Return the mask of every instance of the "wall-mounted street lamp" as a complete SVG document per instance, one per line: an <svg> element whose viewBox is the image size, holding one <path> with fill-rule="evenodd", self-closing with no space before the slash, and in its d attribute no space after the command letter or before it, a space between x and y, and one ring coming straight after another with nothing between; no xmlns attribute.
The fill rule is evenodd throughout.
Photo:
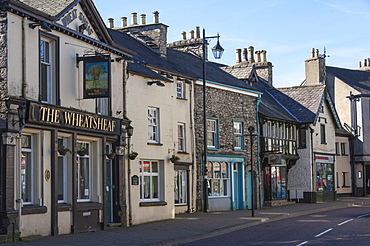
<svg viewBox="0 0 370 246"><path fill-rule="evenodd" d="M146 83L151 86L151 85L155 84L160 87L164 87L166 85L160 81L150 81Z"/></svg>
<svg viewBox="0 0 370 246"><path fill-rule="evenodd" d="M51 28L47 23L42 21L43 22L37 23L30 23L29 26L32 30L33 29L37 26L39 26L44 30L48 32L51 32L52 30Z"/></svg>
<svg viewBox="0 0 370 246"><path fill-rule="evenodd" d="M207 170L207 166L206 168L207 160L207 124L206 103L206 65L207 43L208 45L207 40L215 38L217 38L217 42L216 44L212 49L213 54L215 58L216 59L220 59L224 51L219 42L219 35L215 36L206 37L205 34L205 29L203 29L202 51L203 53L203 135L203 166L202 164L203 172L203 192L204 206L203 210L204 212L208 212L209 211L208 206L208 193Z"/></svg>
<svg viewBox="0 0 370 246"><path fill-rule="evenodd" d="M19 132L20 134L23 128L24 128L26 116L27 108L25 104L21 104L21 106L20 104L17 110L18 110L18 116L19 120L18 121L12 120L12 124L13 128L18 122L19 124Z"/></svg>

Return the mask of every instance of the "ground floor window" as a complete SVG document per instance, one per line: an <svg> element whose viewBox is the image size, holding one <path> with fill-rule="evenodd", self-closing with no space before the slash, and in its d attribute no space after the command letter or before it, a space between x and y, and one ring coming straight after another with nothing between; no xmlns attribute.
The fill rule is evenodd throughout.
<svg viewBox="0 0 370 246"><path fill-rule="evenodd" d="M333 164L329 163L316 163L316 191L333 191L334 189L333 167Z"/></svg>
<svg viewBox="0 0 370 246"><path fill-rule="evenodd" d="M85 142L78 142L77 145L78 154L77 155L77 160L78 182L78 201L82 202L85 201L90 201L91 199L91 173L90 152L90 144Z"/></svg>
<svg viewBox="0 0 370 246"><path fill-rule="evenodd" d="M21 156L21 185L22 199L24 204L32 204L33 202L33 194L34 190L33 186L34 184L33 169L34 164L32 158L32 150L33 140L32 135L22 135L21 140L21 145L22 149Z"/></svg>
<svg viewBox="0 0 370 246"><path fill-rule="evenodd" d="M159 162L157 161L140 161L140 199L143 201L159 201L160 197L160 180L159 182L160 174L160 169Z"/></svg>
<svg viewBox="0 0 370 246"><path fill-rule="evenodd" d="M266 188L265 188L267 196L266 198L269 200L278 199L286 199L287 197L287 185L286 178L287 174L286 166L272 166L266 168L266 176L265 180Z"/></svg>
<svg viewBox="0 0 370 246"><path fill-rule="evenodd" d="M185 170L175 170L175 178L174 176L175 181L174 183L175 187L174 191L175 203L177 205L182 205L187 204L187 171Z"/></svg>
<svg viewBox="0 0 370 246"><path fill-rule="evenodd" d="M207 173L208 191L208 195L211 197L229 196L229 173L230 163L226 162L220 162L214 161L216 162L208 162L207 165L208 172Z"/></svg>
<svg viewBox="0 0 370 246"><path fill-rule="evenodd" d="M66 155L62 155L58 153L58 168L57 166L58 172L58 202L61 203L65 203L66 201L67 181L66 176L67 178L66 172L67 174ZM62 147L62 146L66 146L66 140L63 138L59 138L58 141L58 149Z"/></svg>

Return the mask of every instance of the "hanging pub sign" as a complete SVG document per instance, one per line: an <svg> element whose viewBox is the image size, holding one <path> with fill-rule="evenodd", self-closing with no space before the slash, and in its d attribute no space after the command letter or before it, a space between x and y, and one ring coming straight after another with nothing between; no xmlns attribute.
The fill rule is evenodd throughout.
<svg viewBox="0 0 370 246"><path fill-rule="evenodd" d="M83 62L84 60L84 76L83 87L84 85L83 92L85 99L90 98L96 98L109 97L110 85L110 61L109 56L102 57L98 56L96 57L84 57Z"/></svg>

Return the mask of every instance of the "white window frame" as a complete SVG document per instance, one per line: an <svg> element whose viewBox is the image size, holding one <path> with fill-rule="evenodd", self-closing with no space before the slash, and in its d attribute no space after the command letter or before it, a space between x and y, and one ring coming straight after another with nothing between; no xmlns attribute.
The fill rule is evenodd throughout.
<svg viewBox="0 0 370 246"><path fill-rule="evenodd" d="M92 200L92 168L90 155L91 151L91 143L89 142L84 142L80 141L82 142L77 142L77 145L81 144L83 146L87 149L87 154L83 156L79 156L77 153L77 181L78 185L77 202L88 202ZM83 196L88 196L88 198L81 198L82 194L80 182L81 182L80 174L81 168L81 159L87 159L89 172L87 176L88 176L88 193L90 194ZM86 188L83 192L86 194Z"/></svg>
<svg viewBox="0 0 370 246"><path fill-rule="evenodd" d="M151 143L159 143L159 109L157 108L148 107L148 142Z"/></svg>
<svg viewBox="0 0 370 246"><path fill-rule="evenodd" d="M218 121L215 119L207 119L207 148L217 148L218 142ZM211 126L212 124L213 128L211 130ZM211 141L212 143L209 142Z"/></svg>
<svg viewBox="0 0 370 246"><path fill-rule="evenodd" d="M186 98L185 97L185 83L182 81L177 81L176 84L176 92L177 98L182 99Z"/></svg>
<svg viewBox="0 0 370 246"><path fill-rule="evenodd" d="M56 58L56 40L41 35L40 38L39 51L40 73L40 88L41 92L40 93L41 97L40 100L45 103L56 104L57 97L56 94L56 64L55 66ZM48 53L42 61L41 51L45 46L42 45L42 43L47 44L48 48L48 52L43 53ZM42 70L43 72L43 65L47 67L46 72L46 81L43 81ZM44 86L47 86L45 91L46 95L44 95Z"/></svg>
<svg viewBox="0 0 370 246"><path fill-rule="evenodd" d="M161 162L152 160L141 160L140 163L140 201L145 202L156 201L160 201L161 195ZM146 198L145 199L146 190L144 189L148 186L146 186L145 177L149 177L149 191L147 191L150 197ZM153 189L154 189L156 188L158 192L157 197L153 197ZM157 176L157 187L154 187L153 178ZM153 171L153 163L157 163L157 172ZM149 172L144 172L143 170L147 167L143 166L146 165L149 164Z"/></svg>
<svg viewBox="0 0 370 246"><path fill-rule="evenodd" d="M187 178L188 173L187 170L175 170L175 182L174 180L175 188L174 194L175 198L175 205L186 205L188 201L187 194L187 189L188 185Z"/></svg>
<svg viewBox="0 0 370 246"><path fill-rule="evenodd" d="M178 151L183 152L187 151L186 150L186 141L185 128L185 124L183 123L178 123Z"/></svg>
<svg viewBox="0 0 370 246"><path fill-rule="evenodd" d="M59 199L59 194L57 194L58 198L58 203L67 203L67 159L66 155L60 155L58 151L58 153L58 191L59 193L59 182L61 182L61 180L59 178L60 171L59 166L60 165L59 161L61 158L63 167L62 169L63 171L63 178L62 182L63 186L63 199ZM61 144L64 146L66 146L66 139L64 138L59 138L58 141L58 148L60 148L59 144Z"/></svg>
<svg viewBox="0 0 370 246"><path fill-rule="evenodd" d="M34 142L34 136L31 134L22 134L25 136L29 136L30 138L30 147L28 148L21 148L21 174L20 172L21 178L21 186L22 184L21 190L21 194L22 200L23 198L23 188L22 169L22 157L24 152L29 153L30 161L30 186L30 191L29 198L30 196L30 201L25 201L23 200L23 204L26 205L30 205L34 204L35 181L34 172L34 158L33 154L34 148L33 150Z"/></svg>
<svg viewBox="0 0 370 246"><path fill-rule="evenodd" d="M244 144L243 131L243 123L239 121L234 121L234 149L239 150L243 150L244 147L243 142Z"/></svg>

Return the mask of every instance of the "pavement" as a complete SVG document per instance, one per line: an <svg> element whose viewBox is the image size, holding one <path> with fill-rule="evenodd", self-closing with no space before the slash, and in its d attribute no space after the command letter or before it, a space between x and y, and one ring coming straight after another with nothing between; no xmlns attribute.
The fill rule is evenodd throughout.
<svg viewBox="0 0 370 246"><path fill-rule="evenodd" d="M177 214L175 219L161 221L142 224L131 227L123 227L109 228L103 231L55 236L36 238L37 239L25 238L23 242L5 244L8 245L16 245L20 246L27 245L47 246L72 245L82 246L105 245L149 245L153 246L162 245L173 245L222 234L252 226L260 223L292 217L309 214L363 204L370 204L370 197L338 197L338 201L309 204L310 203L292 203L285 205L274 207L265 207L254 211L254 217L251 216L252 210L242 210L222 212L196 213Z"/></svg>

